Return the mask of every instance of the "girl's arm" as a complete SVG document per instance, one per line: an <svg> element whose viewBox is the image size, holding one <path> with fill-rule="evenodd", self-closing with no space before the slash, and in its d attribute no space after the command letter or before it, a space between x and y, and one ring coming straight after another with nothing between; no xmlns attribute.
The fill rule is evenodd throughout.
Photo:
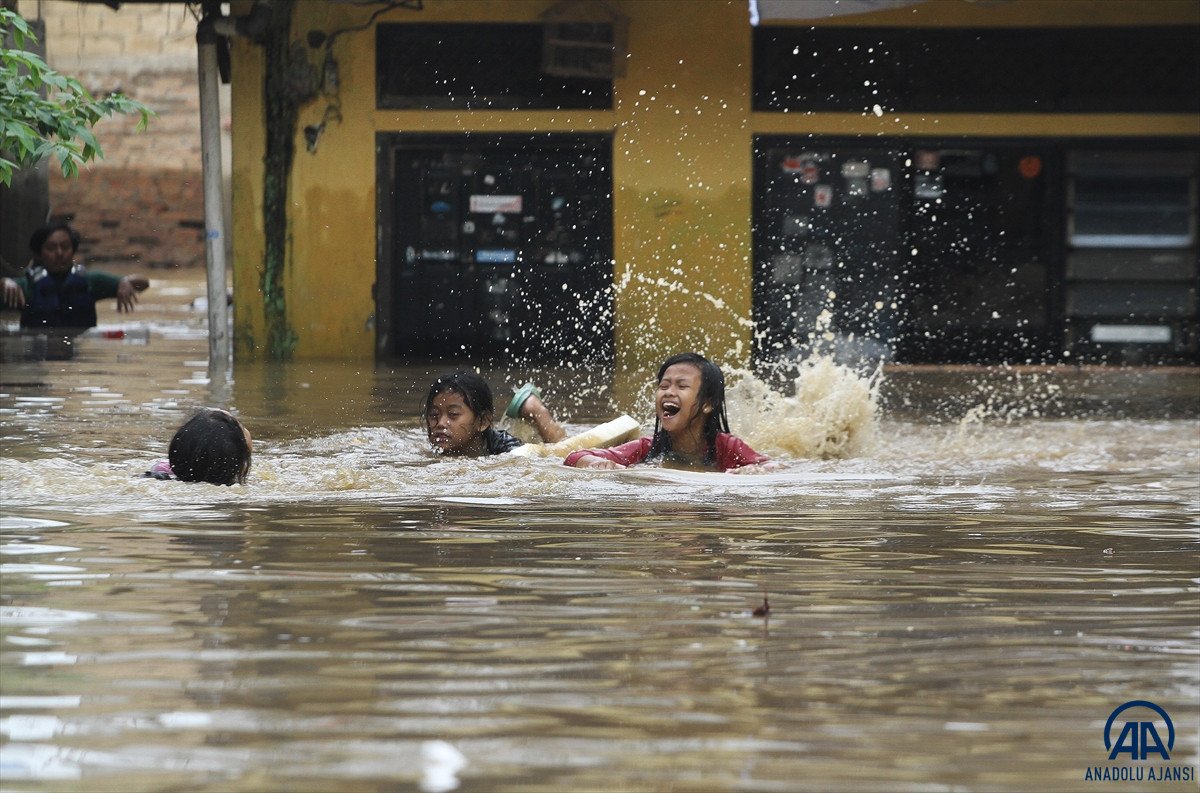
<svg viewBox="0 0 1200 793"><path fill-rule="evenodd" d="M149 287L149 281L143 277L136 275L127 275L120 280L117 289L116 296L118 312L131 312L137 301L137 294Z"/></svg>
<svg viewBox="0 0 1200 793"><path fill-rule="evenodd" d="M519 413L521 418L533 425L544 443L551 443L563 440L567 437L566 433L554 419L549 410L536 394L530 394L521 407Z"/></svg>
<svg viewBox="0 0 1200 793"><path fill-rule="evenodd" d="M622 469L628 467L606 458L591 454L583 454L572 463L574 467L583 468L608 469Z"/></svg>
<svg viewBox="0 0 1200 793"><path fill-rule="evenodd" d="M570 453L564 461L564 465L585 468L602 468L606 469L625 468L640 462L644 460L648 454L652 438L645 437L614 447L602 449L585 449Z"/></svg>

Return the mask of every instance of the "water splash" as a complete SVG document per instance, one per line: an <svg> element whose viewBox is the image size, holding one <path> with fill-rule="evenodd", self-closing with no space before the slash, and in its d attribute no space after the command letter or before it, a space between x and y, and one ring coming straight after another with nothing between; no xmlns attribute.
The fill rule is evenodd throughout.
<svg viewBox="0 0 1200 793"><path fill-rule="evenodd" d="M727 410L733 431L756 449L772 456L805 459L822 459L856 457L873 452L878 441L878 389L882 372L865 377L825 355L815 354L797 364L798 372L790 383L793 396L786 396L747 370L728 371Z"/></svg>
<svg viewBox="0 0 1200 793"><path fill-rule="evenodd" d="M634 271L632 265L627 265L613 284L614 294L619 295L629 290L634 283L650 288L652 294L661 295L670 293L708 304L697 309L706 312L713 310L727 320L721 329L706 333L701 336L702 344L697 346L699 352L711 356L716 349L729 349L734 358L741 359L746 354L743 328L756 335L755 323L739 313L721 297L700 289L689 288L680 281L661 277L651 277ZM664 355L681 350L661 351L663 333L658 315L653 313L625 330L638 340L638 348L649 350L659 349ZM699 328L692 328L692 332L699 333ZM678 263L682 267L682 259Z"/></svg>
<svg viewBox="0 0 1200 793"><path fill-rule="evenodd" d="M1061 411L1060 406L1063 397L1061 386L1039 372L1024 373L1018 370L1012 370L1004 375L1005 388L999 390L993 382L974 383L979 401L967 410L960 421L963 426L997 420L1006 423L1027 419L1034 419Z"/></svg>
<svg viewBox="0 0 1200 793"><path fill-rule="evenodd" d="M818 314L810 339L813 351L803 360L786 360L764 366L765 379L750 371L723 365L727 380L727 410L732 431L757 450L774 457L801 459L828 459L860 456L874 450L878 436L878 393L883 371L880 367L868 376L836 361L831 346L837 339L831 331L833 316L827 309ZM648 277L626 268L616 287L618 293L634 282L708 301L713 309L729 314L732 325L756 331L755 323L739 314L721 298L667 279ZM653 414L652 395L639 403L640 416ZM734 355L740 355L743 348L739 339ZM774 387L768 380L781 384L782 388Z"/></svg>
<svg viewBox="0 0 1200 793"><path fill-rule="evenodd" d="M650 277L633 271L632 266L627 266L623 272L619 281L615 282L614 289L618 294L628 288L631 283L635 281L640 284L654 287L655 289L678 293L707 301L715 309L729 313L732 321L738 325L754 330L755 326L754 322L738 314L721 298L704 291L691 289L679 282L660 277Z"/></svg>

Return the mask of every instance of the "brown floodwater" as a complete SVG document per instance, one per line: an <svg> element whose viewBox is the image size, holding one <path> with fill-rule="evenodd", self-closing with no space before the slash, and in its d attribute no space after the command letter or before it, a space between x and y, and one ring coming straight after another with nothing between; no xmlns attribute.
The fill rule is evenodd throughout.
<svg viewBox="0 0 1200 793"><path fill-rule="evenodd" d="M67 353L27 337L0 337L0 777L5 791L562 791L566 790L877 791L1195 790L1200 735L1200 373L1195 369L896 368L868 377L813 360L780 377L730 373L733 430L786 464L782 470L749 477L664 470L576 471L550 458L436 459L426 446L416 413L429 379L449 366L395 367L356 362L240 363L226 382L208 379L203 313L187 307L204 289L194 273L158 278L133 316L102 315L102 329L124 328L127 338L80 337ZM255 433L255 455L248 485L228 488L140 479L189 412L204 404L234 409ZM648 417L649 374L519 368L486 370L500 401L531 376L572 432L623 413ZM1134 699L1156 703L1174 722L1169 760L1109 760L1104 727L1113 710ZM1097 770L1131 775L1126 783L1088 781ZM1149 781L1164 768L1186 781Z"/></svg>

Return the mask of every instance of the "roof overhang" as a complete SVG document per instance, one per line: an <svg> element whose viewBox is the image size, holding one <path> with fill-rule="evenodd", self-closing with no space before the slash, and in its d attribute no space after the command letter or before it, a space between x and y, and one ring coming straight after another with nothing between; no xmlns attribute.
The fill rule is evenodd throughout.
<svg viewBox="0 0 1200 793"><path fill-rule="evenodd" d="M795 20L818 20L841 16L863 14L921 4L922 0L748 0L751 24L756 25L765 22Z"/></svg>

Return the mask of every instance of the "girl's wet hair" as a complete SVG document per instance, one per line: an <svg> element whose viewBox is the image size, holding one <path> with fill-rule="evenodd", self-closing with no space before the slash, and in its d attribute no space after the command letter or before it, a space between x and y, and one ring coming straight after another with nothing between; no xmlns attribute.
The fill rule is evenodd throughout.
<svg viewBox="0 0 1200 793"><path fill-rule="evenodd" d="M446 393L455 393L461 396L466 406L478 416L485 416L490 420L494 413L494 407L492 391L486 381L474 371L457 371L440 377L431 385L422 407L423 415L427 415L430 407L437 396Z"/></svg>
<svg viewBox="0 0 1200 793"><path fill-rule="evenodd" d="M706 415L702 431L706 445L704 464L710 466L715 464L717 433L730 432L725 403L725 388L724 377L720 368L696 352L686 352L671 356L662 364L655 379L655 385L660 382L669 367L679 364L689 364L697 367L702 375L696 402L697 409L701 411L706 403L713 409ZM656 414L654 433L647 459L661 458L671 452L670 435L661 428Z"/></svg>
<svg viewBox="0 0 1200 793"><path fill-rule="evenodd" d="M81 241L80 234L76 231L65 221L56 221L40 227L34 231L30 239L30 250L35 256L39 255L43 246L48 238L57 231L65 231L70 239L73 251L77 251Z"/></svg>
<svg viewBox="0 0 1200 793"><path fill-rule="evenodd" d="M251 451L242 425L235 417L223 410L204 409L194 415L177 430L169 445L169 463L176 477L182 481L203 482L220 485L245 484L250 466Z"/></svg>

